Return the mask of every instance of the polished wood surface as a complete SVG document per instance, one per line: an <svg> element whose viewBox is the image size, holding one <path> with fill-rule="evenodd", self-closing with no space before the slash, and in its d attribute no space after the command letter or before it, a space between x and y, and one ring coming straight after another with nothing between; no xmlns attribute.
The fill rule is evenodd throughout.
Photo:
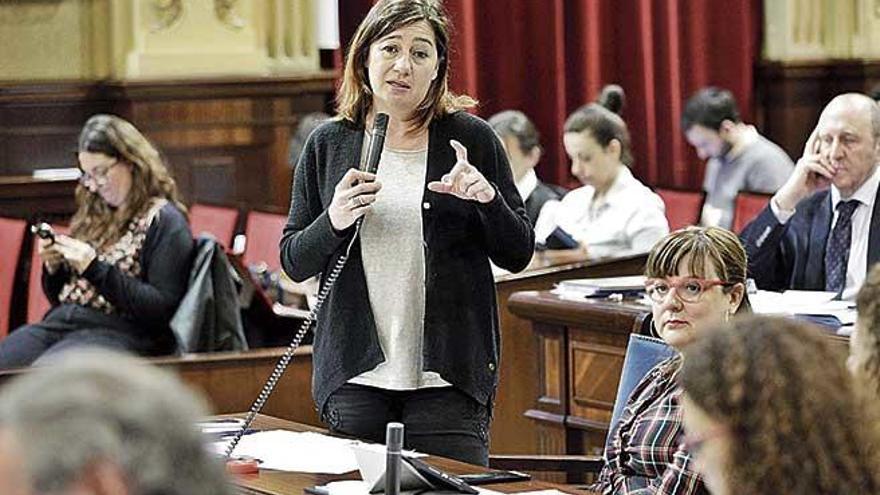
<svg viewBox="0 0 880 495"><path fill-rule="evenodd" d="M195 389L202 392L210 402L215 413L232 413L249 409L286 348L268 348L247 351L227 352L144 359L144 361L172 371ZM264 413L298 422L317 426L321 424L318 418L311 395L311 377L312 371L311 346L302 346L294 355L287 370L263 409ZM0 386L19 375L28 372L29 368L9 370L0 370Z"/></svg>
<svg viewBox="0 0 880 495"><path fill-rule="evenodd" d="M0 175L0 216L5 217L25 219L32 222L38 220L53 222L67 219L76 211L74 192L77 184L77 180L64 180L38 179L28 175L6 176Z"/></svg>
<svg viewBox="0 0 880 495"><path fill-rule="evenodd" d="M611 301L606 299L566 298L547 291L527 291L514 293L510 298L509 307L511 313L530 321L538 342L536 355L538 389L524 415L531 420L541 439L536 452L540 454L601 454L610 420L626 349L630 333L640 333L645 330L650 312L650 306L639 301Z"/></svg>
<svg viewBox="0 0 880 495"><path fill-rule="evenodd" d="M526 271L512 274L508 273L496 275L496 291L502 343L498 389L491 432L491 452L499 454L527 454L541 451L540 446L547 441L534 421L523 415L526 410L531 409L539 388L539 364L535 358L538 354L539 341L531 330L531 321L511 311L509 300L512 294L519 291L551 289L559 281L577 278L635 275L643 272L647 255L640 255L614 259L594 260L587 259L585 252L580 250L538 251Z"/></svg>
<svg viewBox="0 0 880 495"><path fill-rule="evenodd" d="M234 481L242 493L268 495L286 495L302 493L304 488L311 487L342 479L361 479L356 471L342 475L332 475L270 471L262 471L258 474L236 477ZM482 485L488 489L508 493L549 489L555 489L571 493L590 494L591 492L539 481L522 482ZM454 474L464 474L486 472L485 468L430 455L425 461L447 472ZM294 431L319 431L314 428L275 418L260 415L254 422L254 426L259 429L284 429Z"/></svg>
<svg viewBox="0 0 880 495"><path fill-rule="evenodd" d="M330 70L297 76L254 78L224 78L181 80L22 83L0 85L0 175L28 175L35 169L71 166L78 135L84 122L95 113L114 113L131 121L156 145L166 158L186 202L203 202L286 213L290 198L292 167L288 164L289 140L302 115L312 112L331 110L336 74Z"/></svg>

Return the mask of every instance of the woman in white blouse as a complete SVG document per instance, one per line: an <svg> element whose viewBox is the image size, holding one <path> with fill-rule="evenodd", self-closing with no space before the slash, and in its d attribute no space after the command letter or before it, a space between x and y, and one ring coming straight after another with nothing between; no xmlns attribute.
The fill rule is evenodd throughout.
<svg viewBox="0 0 880 495"><path fill-rule="evenodd" d="M617 256L648 252L654 243L669 232L662 199L632 176L629 166L632 162L629 133L624 122L619 115L596 103L591 103L579 109L569 116L564 127L564 147L572 162L572 173L585 185L570 192L560 201L548 202L542 209L535 227L537 241L545 244L557 228L572 238L593 257Z"/></svg>

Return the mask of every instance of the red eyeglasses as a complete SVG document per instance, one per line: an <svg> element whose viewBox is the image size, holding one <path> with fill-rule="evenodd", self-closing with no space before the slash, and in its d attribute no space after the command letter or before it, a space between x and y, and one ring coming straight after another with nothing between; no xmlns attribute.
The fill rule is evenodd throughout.
<svg viewBox="0 0 880 495"><path fill-rule="evenodd" d="M647 279L645 283L645 288L648 295L653 302L660 304L664 302L673 289L680 300L684 302L693 303L699 302L705 292L715 286L719 286L728 287L736 284L718 279L706 279L691 277L666 277L664 278L655 278Z"/></svg>

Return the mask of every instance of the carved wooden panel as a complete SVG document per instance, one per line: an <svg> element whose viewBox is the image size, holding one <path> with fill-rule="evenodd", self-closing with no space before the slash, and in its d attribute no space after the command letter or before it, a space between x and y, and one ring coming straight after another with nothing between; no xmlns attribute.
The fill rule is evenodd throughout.
<svg viewBox="0 0 880 495"><path fill-rule="evenodd" d="M289 204L292 170L287 161L290 136L302 115L317 111L328 111L333 97L335 73L319 72L312 74L279 78L221 79L180 81L44 83L0 85L0 175L27 175L35 169L73 166L78 131L90 115L103 112L115 113L132 121L165 154L186 202L206 202L271 211L286 211Z"/></svg>
<svg viewBox="0 0 880 495"><path fill-rule="evenodd" d="M541 392L538 398L538 402L560 412L564 401L565 385L564 379L565 375L564 364L564 333L554 334L545 334L540 337L541 347L541 355L539 361L541 380Z"/></svg>
<svg viewBox="0 0 880 495"><path fill-rule="evenodd" d="M625 347L606 345L589 338L595 333L582 331L578 338L573 337L575 332L571 332L572 336L569 345L571 401L569 411L573 416L606 424L610 420L625 353Z"/></svg>

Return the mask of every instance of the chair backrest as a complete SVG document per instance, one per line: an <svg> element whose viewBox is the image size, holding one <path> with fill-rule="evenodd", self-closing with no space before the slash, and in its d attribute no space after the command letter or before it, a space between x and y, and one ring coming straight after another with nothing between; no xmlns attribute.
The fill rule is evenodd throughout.
<svg viewBox="0 0 880 495"><path fill-rule="evenodd" d="M608 439L612 438L612 433L616 427L621 414L634 388L651 369L660 362L674 355L676 351L663 341L657 338L639 334L631 334L629 339L609 429Z"/></svg>
<svg viewBox="0 0 880 495"><path fill-rule="evenodd" d="M280 258L279 243L282 231L287 221L286 215L252 211L248 213L245 231L247 240L245 249L242 255L242 260L246 267L263 262L267 265L270 271L280 270Z"/></svg>
<svg viewBox="0 0 880 495"><path fill-rule="evenodd" d="M24 220L5 218L0 218L0 268L0 340L8 334L10 324L13 295L17 270L20 260L27 224Z"/></svg>
<svg viewBox="0 0 880 495"><path fill-rule="evenodd" d="M42 286L42 272L43 268L42 261L38 253L38 238L34 236L32 247L31 262L28 280L27 314L26 323L34 323L40 321L52 306L43 291ZM69 227L56 225L51 225L56 234L69 234Z"/></svg>
<svg viewBox="0 0 880 495"><path fill-rule="evenodd" d="M194 237L206 232L212 235L222 245L227 248L231 247L232 242L239 215L239 211L234 208L201 204L192 204L189 210L189 217L191 229Z"/></svg>
<svg viewBox="0 0 880 495"><path fill-rule="evenodd" d="M676 230L691 225L697 225L699 224L706 195L704 191L694 191L662 188L658 188L654 191L661 197L665 205L665 212L669 225L670 230Z"/></svg>
<svg viewBox="0 0 880 495"><path fill-rule="evenodd" d="M772 194L748 192L744 191L740 191L736 196L732 221L732 230L737 233L741 232L743 228L763 210L769 202Z"/></svg>

